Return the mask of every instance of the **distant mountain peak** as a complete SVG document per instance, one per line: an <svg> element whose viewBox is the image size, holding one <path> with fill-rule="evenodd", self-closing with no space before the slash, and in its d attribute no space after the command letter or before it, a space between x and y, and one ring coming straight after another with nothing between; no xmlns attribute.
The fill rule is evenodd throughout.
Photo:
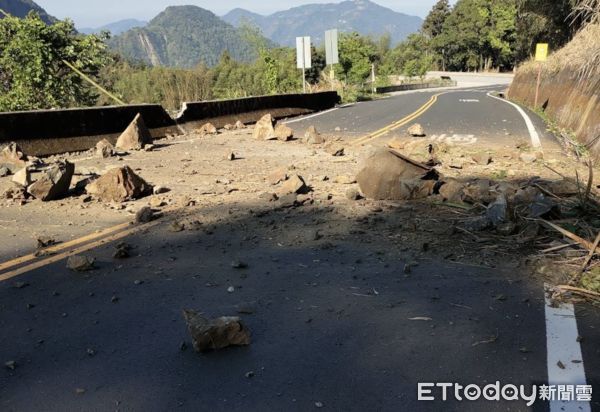
<svg viewBox="0 0 600 412"><path fill-rule="evenodd" d="M135 60L140 60L153 65L159 65L185 67L193 67L199 63L203 63L210 66L217 64L223 52L227 50L235 60L248 61L255 57L254 49L243 37L240 30L222 20L211 11L195 6L169 6L150 21L145 27L132 29L112 38L109 43L111 47L125 56Z"/></svg>
<svg viewBox="0 0 600 412"><path fill-rule="evenodd" d="M40 6L31 0L0 0L0 8L6 12L14 16L21 18L25 17L30 11L35 11L45 23L50 24L56 21L56 18L51 16ZM2 18L1 14L0 18Z"/></svg>
<svg viewBox="0 0 600 412"><path fill-rule="evenodd" d="M295 38L299 36L310 35L317 44L323 41L324 31L335 28L345 32L356 31L365 35L380 35L390 33L393 42L403 41L409 34L419 31L423 22L420 17L412 16L394 11L369 0L346 0L338 3L328 3L308 4L281 11L265 16L240 8L236 8L225 15L222 19L235 26L239 26L243 21L247 21L258 26L266 37L277 43L284 45L291 46L295 45Z"/></svg>

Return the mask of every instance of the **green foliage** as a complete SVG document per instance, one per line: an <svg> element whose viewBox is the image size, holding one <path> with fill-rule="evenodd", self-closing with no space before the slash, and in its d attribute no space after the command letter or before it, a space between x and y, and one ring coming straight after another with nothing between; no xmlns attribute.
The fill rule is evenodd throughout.
<svg viewBox="0 0 600 412"><path fill-rule="evenodd" d="M370 38L362 36L355 32L351 33L341 33L339 40L339 53L340 63L337 68L338 72L337 75L348 82L358 84L365 82L371 74L372 64L378 60L377 47L375 43Z"/></svg>
<svg viewBox="0 0 600 412"><path fill-rule="evenodd" d="M482 71L494 68L507 69L512 68L515 62L516 22L516 0L459 0L446 20L442 32L433 41L434 50L442 57L444 66L452 70L477 70Z"/></svg>
<svg viewBox="0 0 600 412"><path fill-rule="evenodd" d="M36 13L31 13L25 18L7 17L0 20L0 111L27 110L94 105L98 98L98 92L64 64L64 59L92 78L97 78L100 69L111 61L103 39L96 36L85 36L76 34L72 21L60 21L48 26Z"/></svg>
<svg viewBox="0 0 600 412"><path fill-rule="evenodd" d="M562 46L572 39L577 30L581 27L581 22L576 19L574 21L570 16L574 9L575 0L517 0L517 37L516 52L517 60L522 61L528 59L535 51L536 43L549 43L551 48L555 50Z"/></svg>
<svg viewBox="0 0 600 412"><path fill-rule="evenodd" d="M451 13L451 8L448 0L439 0L434 6L426 18L423 24L422 29L423 33L430 37L430 38L434 38L438 36L442 33L444 26L446 20Z"/></svg>
<svg viewBox="0 0 600 412"><path fill-rule="evenodd" d="M380 74L388 75L393 74L402 74L409 77L423 77L432 67L434 62L434 58L429 50L431 41L428 37L422 34L414 34L409 36L407 40L401 43L386 55L380 70Z"/></svg>

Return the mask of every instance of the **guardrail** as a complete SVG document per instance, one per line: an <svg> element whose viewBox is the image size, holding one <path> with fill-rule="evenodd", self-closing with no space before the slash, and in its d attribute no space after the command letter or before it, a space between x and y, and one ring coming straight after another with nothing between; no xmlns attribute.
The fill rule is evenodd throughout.
<svg viewBox="0 0 600 412"><path fill-rule="evenodd" d="M94 147L99 140L106 139L113 143L127 127L138 113L142 116L153 137L160 138L170 135L179 135L186 131L191 131L199 125L210 121L218 127L240 120L245 123L256 123L265 113L270 113L276 118L281 118L301 115L334 107L340 100L336 92L325 92L321 93L265 96L228 100L183 103L181 112L174 120L161 105L139 105L113 106L75 109L10 112L0 113L0 147L12 141L17 142L28 155L41 156L87 150Z"/></svg>
<svg viewBox="0 0 600 412"><path fill-rule="evenodd" d="M443 87L452 87L457 86L457 81L450 79L443 79L442 81L436 82L419 83L409 84L394 85L390 86L379 87L375 89L376 93L381 94L396 92L401 91L405 91L425 89Z"/></svg>

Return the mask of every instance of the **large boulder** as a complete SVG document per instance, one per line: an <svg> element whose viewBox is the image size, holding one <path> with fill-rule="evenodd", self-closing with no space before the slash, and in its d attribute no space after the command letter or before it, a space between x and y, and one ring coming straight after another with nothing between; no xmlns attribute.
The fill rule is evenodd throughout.
<svg viewBox="0 0 600 412"><path fill-rule="evenodd" d="M132 122L124 132L119 137L116 143L115 148L123 150L142 150L146 144L152 144L152 137L150 131L146 126L142 116L138 113Z"/></svg>
<svg viewBox="0 0 600 412"><path fill-rule="evenodd" d="M274 120L271 114L267 114L258 121L254 127L253 138L259 140L272 140L277 139L275 133L274 124Z"/></svg>
<svg viewBox="0 0 600 412"><path fill-rule="evenodd" d="M439 175L437 171L404 156L396 151L384 149L378 151L366 161L364 167L356 177L363 194L368 198L376 200L409 200L423 198L433 194Z"/></svg>
<svg viewBox="0 0 600 412"><path fill-rule="evenodd" d="M113 202L122 202L140 198L152 193L152 186L139 176L128 166L116 168L109 171L98 179L92 182L86 186L87 193L97 197L102 201Z"/></svg>
<svg viewBox="0 0 600 412"><path fill-rule="evenodd" d="M246 346L250 344L251 339L249 330L244 326L239 317L222 317L210 320L204 317L192 310L184 310L183 315L187 324L188 330L191 335L194 349L198 352L203 352L222 349L231 346Z"/></svg>
<svg viewBox="0 0 600 412"><path fill-rule="evenodd" d="M37 199L44 201L50 201L64 198L68 194L75 169L74 164L67 161L58 161L43 172L41 176L32 184L28 188L28 193Z"/></svg>

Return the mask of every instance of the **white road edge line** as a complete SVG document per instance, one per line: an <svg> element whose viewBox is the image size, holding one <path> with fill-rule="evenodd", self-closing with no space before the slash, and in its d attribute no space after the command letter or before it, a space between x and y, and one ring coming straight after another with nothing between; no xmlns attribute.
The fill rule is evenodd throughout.
<svg viewBox="0 0 600 412"><path fill-rule="evenodd" d="M517 109L525 121L527 127L530 135L533 147L541 149L542 147L539 135L531 119L523 109L518 105L514 103L504 99L494 96L491 93L487 93L487 96L499 100L512 106Z"/></svg>
<svg viewBox="0 0 600 412"><path fill-rule="evenodd" d="M551 285L545 284L545 312L547 347L548 385L586 385L586 378L580 343L577 341L579 336L574 308L573 304L562 304L558 307L553 307L550 297ZM554 400L550 402L550 412L591 412L590 402L565 401Z"/></svg>
<svg viewBox="0 0 600 412"><path fill-rule="evenodd" d="M300 118L283 122L285 124L289 124L298 122L302 121L319 116L335 111L339 109L339 107L337 107L331 109L314 114Z"/></svg>

